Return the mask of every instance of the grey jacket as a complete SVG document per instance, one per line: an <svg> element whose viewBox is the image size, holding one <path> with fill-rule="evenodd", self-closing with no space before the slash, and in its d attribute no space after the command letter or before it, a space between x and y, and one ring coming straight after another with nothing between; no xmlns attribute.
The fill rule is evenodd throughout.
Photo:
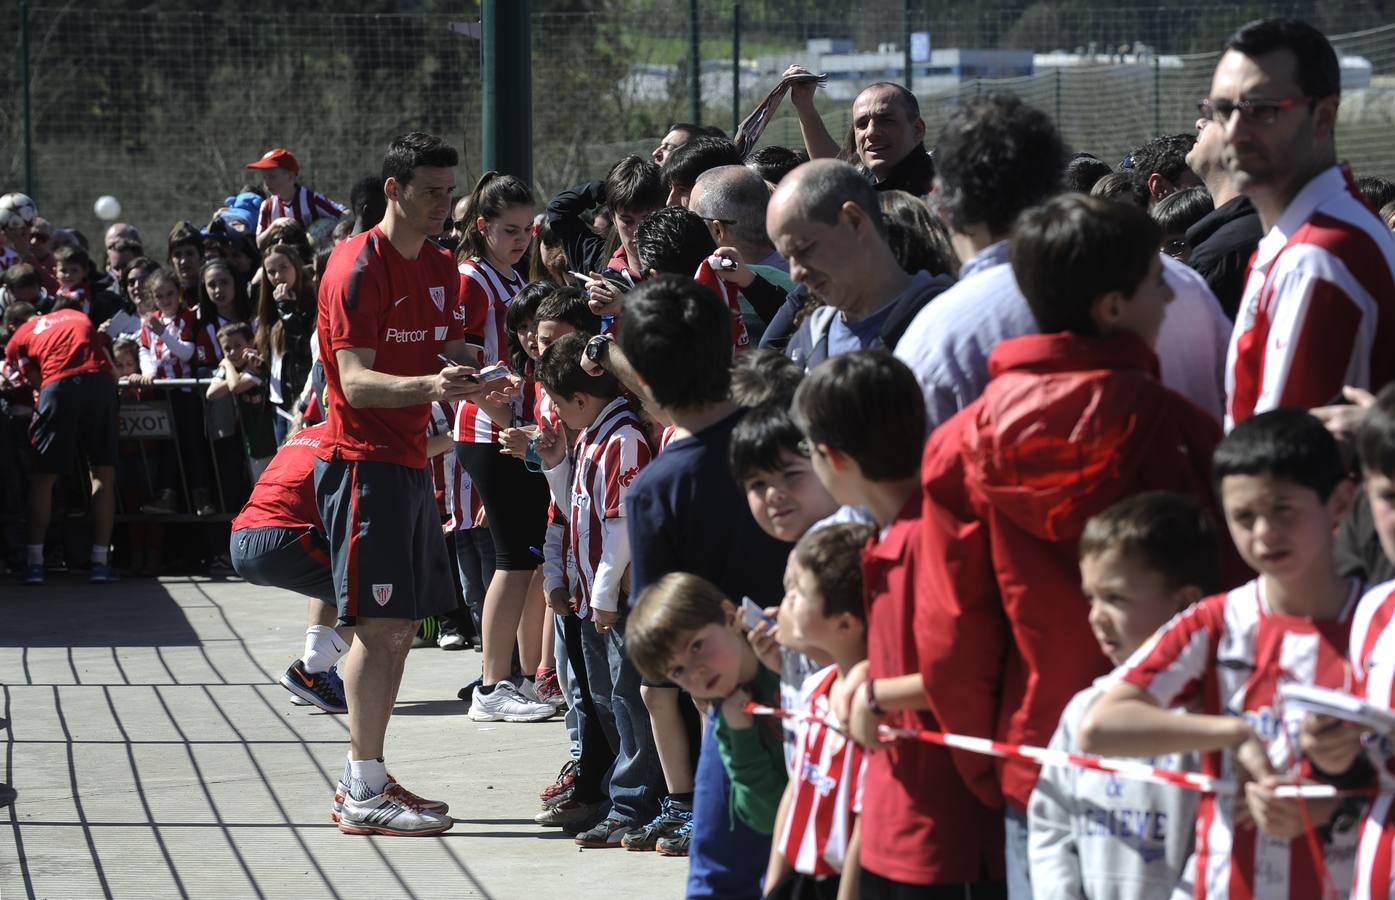
<svg viewBox="0 0 1395 900"><path fill-rule="evenodd" d="M1183 789L1115 777L1107 773L1075 768L1044 767L1028 806L1030 876L1035 900L1178 900L1192 897L1192 862L1198 794ZM1077 694L1066 707L1049 747L1080 753L1077 735L1083 716L1111 682L1108 676ZM1150 760L1155 767L1199 771L1197 754L1175 754Z"/></svg>

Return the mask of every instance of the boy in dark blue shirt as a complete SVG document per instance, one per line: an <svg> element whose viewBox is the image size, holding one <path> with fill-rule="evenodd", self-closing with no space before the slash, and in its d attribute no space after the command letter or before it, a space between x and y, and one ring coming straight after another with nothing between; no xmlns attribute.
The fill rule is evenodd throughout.
<svg viewBox="0 0 1395 900"><path fill-rule="evenodd" d="M658 276L627 295L619 346L663 418L672 422L676 430L660 454L636 478L629 494L627 514L632 552L632 597L670 572L681 571L703 576L730 597L749 596L761 606L777 605L783 594L782 577L790 546L763 533L752 518L740 486L732 478L728 462L730 437L743 411L728 398L732 357L730 310L711 291L687 277ZM695 773L687 898L759 898L763 854L768 858L770 836L757 833L728 814L728 780L709 727ZM678 697L673 686L649 686L647 704L660 692Z"/></svg>

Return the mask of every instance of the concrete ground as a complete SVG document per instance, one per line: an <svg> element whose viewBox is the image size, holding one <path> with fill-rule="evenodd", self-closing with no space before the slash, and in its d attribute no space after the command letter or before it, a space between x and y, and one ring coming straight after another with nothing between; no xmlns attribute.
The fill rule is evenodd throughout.
<svg viewBox="0 0 1395 900"><path fill-rule="evenodd" d="M290 705L275 679L302 649L306 603L292 594L202 578L131 579L116 585L91 586L75 577L53 576L42 589L0 583L0 716L7 720L0 777L20 792L12 809L0 811L0 898L190 897L195 898L537 898L661 898L682 896L687 861L619 850L581 850L562 831L533 825L537 791L554 777L567 752L561 719L533 726L471 723L455 691L479 673L479 655L425 648L412 651L389 735L387 757L391 771L412 790L450 802L453 831L431 838L356 837L340 834L328 819L334 779L342 769L348 735L344 718Z"/></svg>

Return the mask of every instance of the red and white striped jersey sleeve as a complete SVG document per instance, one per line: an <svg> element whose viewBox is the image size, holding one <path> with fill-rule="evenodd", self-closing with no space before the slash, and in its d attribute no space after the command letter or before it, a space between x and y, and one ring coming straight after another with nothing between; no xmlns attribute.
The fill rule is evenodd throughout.
<svg viewBox="0 0 1395 900"><path fill-rule="evenodd" d="M821 723L805 721L799 724L795 753L794 792L778 842L781 853L797 873L817 877L837 875L842 871L855 820L860 809L861 791L866 768L865 752L862 747ZM828 697L837 676L836 666L830 666L810 676L805 682L806 710L837 725Z"/></svg>
<svg viewBox="0 0 1395 900"><path fill-rule="evenodd" d="M652 455L639 423L623 398L618 398L604 408L593 424L579 435L576 444L571 506L568 531L569 549L567 572L580 615L584 618L588 614L593 586L604 550L605 521L623 516L624 500L634 479L650 460Z"/></svg>
<svg viewBox="0 0 1395 900"><path fill-rule="evenodd" d="M489 366L507 359L506 315L508 305L523 286L523 279L514 272L503 273L483 260L470 259L459 265L463 286L462 301L465 311L465 333L482 339L484 351L481 366ZM457 407L456 440L463 443L495 443L501 430L490 416L476 404L466 400Z"/></svg>
<svg viewBox="0 0 1395 900"><path fill-rule="evenodd" d="M1284 406L1319 407L1337 400L1344 384L1377 390L1395 377L1395 257L1395 238L1360 198L1345 169L1333 168L1313 179L1295 199L1279 224L1263 239L1252 260L1228 352L1226 378L1227 400L1226 429L1257 413Z"/></svg>
<svg viewBox="0 0 1395 900"><path fill-rule="evenodd" d="M1357 852L1355 880L1351 896L1354 900L1395 900L1395 755L1390 754L1388 741L1378 741L1367 745L1370 758L1378 774L1382 793L1376 797L1362 822ZM1350 646L1350 660L1358 692L1370 702L1390 708L1395 698L1395 603L1395 582L1387 582L1372 589L1363 597L1354 618Z"/></svg>
<svg viewBox="0 0 1395 900"><path fill-rule="evenodd" d="M1199 699L1199 712L1211 715L1243 716L1262 743L1276 772L1297 776L1307 774L1299 743L1304 713L1284 706L1279 687L1291 683L1350 690L1353 681L1347 659L1360 585L1353 582L1343 610L1330 620L1291 616L1271 611L1257 579L1221 596L1210 597L1173 620L1151 646L1143 648L1125 666L1124 680L1148 691L1163 706L1177 705L1177 700ZM1199 900L1247 900L1264 897L1299 900L1324 896L1324 879L1344 891L1351 882L1356 851L1356 830L1333 831L1325 844L1322 865L1315 865L1304 839L1280 840L1253 828L1236 828L1232 799L1205 794L1198 807L1195 861L1195 897ZM1239 778L1232 752L1203 753L1203 771L1226 780Z"/></svg>
<svg viewBox="0 0 1395 900"><path fill-rule="evenodd" d="M1146 691L1160 707L1169 708L1196 696L1214 665L1217 645L1224 627L1226 595L1218 595L1206 599L1177 616L1156 635L1142 646L1124 665L1123 680Z"/></svg>
<svg viewBox="0 0 1395 900"><path fill-rule="evenodd" d="M339 219L348 212L345 207L317 192L301 186L297 198L297 218L304 225L308 225L321 218Z"/></svg>

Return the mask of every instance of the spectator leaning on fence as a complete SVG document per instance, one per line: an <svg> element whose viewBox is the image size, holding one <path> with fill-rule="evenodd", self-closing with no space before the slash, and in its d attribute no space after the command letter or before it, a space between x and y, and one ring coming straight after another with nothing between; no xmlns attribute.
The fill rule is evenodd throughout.
<svg viewBox="0 0 1395 900"><path fill-rule="evenodd" d="M27 316L18 312L15 317L21 323L5 345L6 362L39 388L36 415L30 432L34 451L34 469L30 486L28 529L24 585L41 585L44 581L44 543L51 517L53 488L59 476L72 472L79 451L89 464L92 488L92 548L90 580L95 584L118 580L107 560L114 517L114 482L117 436L117 398L111 363L103 338L71 297L60 300L54 312L39 317L30 306Z"/></svg>

